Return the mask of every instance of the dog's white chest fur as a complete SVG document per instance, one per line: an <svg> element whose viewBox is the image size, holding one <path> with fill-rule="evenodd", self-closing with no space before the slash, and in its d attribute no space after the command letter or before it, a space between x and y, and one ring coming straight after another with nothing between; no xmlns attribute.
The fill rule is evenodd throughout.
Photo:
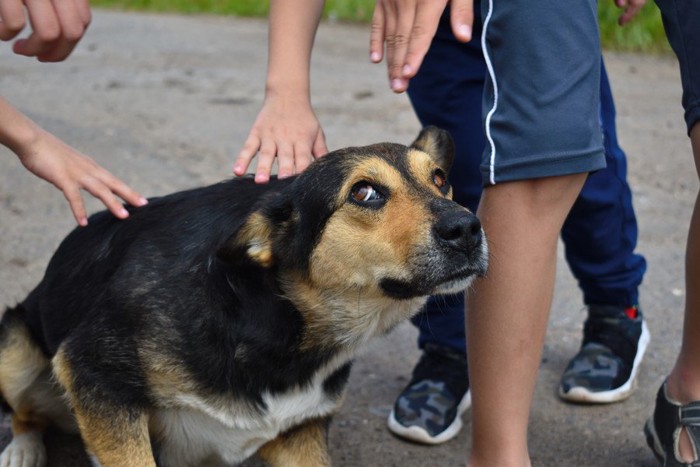
<svg viewBox="0 0 700 467"><path fill-rule="evenodd" d="M335 411L339 402L328 397L320 384L313 384L308 388L292 390L286 393L273 396L269 394L262 396L267 408L262 414L236 403L226 408L200 398L189 395L180 397L176 408L159 410L151 420L151 431L159 438L159 465L166 467L176 467L210 465L231 465L242 461L253 454L264 444L291 427L310 417L324 416Z"/></svg>

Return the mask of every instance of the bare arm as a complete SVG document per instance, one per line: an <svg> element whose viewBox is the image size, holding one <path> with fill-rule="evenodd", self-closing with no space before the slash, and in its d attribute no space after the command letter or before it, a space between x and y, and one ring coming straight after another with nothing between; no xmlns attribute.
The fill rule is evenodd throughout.
<svg viewBox="0 0 700 467"><path fill-rule="evenodd" d="M243 175L254 157L258 154L255 180L259 183L267 182L274 160L278 159L278 176L283 178L303 171L313 159L324 155L327 151L324 134L311 106L310 95L310 64L312 47L324 4L324 0L272 0L270 4L268 69L264 104L236 161L233 172L237 175Z"/></svg>
<svg viewBox="0 0 700 467"><path fill-rule="evenodd" d="M41 128L0 97L0 143L6 146L16 154L22 163L29 171L51 183L63 192L79 225L87 225L87 216L80 190L85 190L102 201L109 210L118 218L128 218L128 213L116 196L135 206L145 205L147 201L132 189L88 157L80 153Z"/></svg>

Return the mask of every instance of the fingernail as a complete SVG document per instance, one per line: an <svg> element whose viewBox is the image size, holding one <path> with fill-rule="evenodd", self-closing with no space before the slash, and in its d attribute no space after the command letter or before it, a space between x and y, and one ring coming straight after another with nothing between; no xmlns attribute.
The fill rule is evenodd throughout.
<svg viewBox="0 0 700 467"><path fill-rule="evenodd" d="M124 208L123 208L119 210L119 215L124 218L129 216L129 212Z"/></svg>
<svg viewBox="0 0 700 467"><path fill-rule="evenodd" d="M410 75L412 68L407 64L403 66L402 70L402 74L405 76Z"/></svg>
<svg viewBox="0 0 700 467"><path fill-rule="evenodd" d="M458 29L460 34L463 38L471 38L472 30L470 26L466 24L462 24Z"/></svg>
<svg viewBox="0 0 700 467"><path fill-rule="evenodd" d="M391 89L394 90L400 90L402 86L402 84L401 80L397 79L393 79L392 81L391 79Z"/></svg>
<svg viewBox="0 0 700 467"><path fill-rule="evenodd" d="M142 197L138 200L139 202L139 206L143 206L147 204L148 204L148 200L146 198Z"/></svg>
<svg viewBox="0 0 700 467"><path fill-rule="evenodd" d="M83 217L84 218L80 218L78 222L81 227L85 227L88 223L87 218Z"/></svg>
<svg viewBox="0 0 700 467"><path fill-rule="evenodd" d="M370 55L370 60L373 62L378 62L380 59L380 54L377 52L372 52Z"/></svg>

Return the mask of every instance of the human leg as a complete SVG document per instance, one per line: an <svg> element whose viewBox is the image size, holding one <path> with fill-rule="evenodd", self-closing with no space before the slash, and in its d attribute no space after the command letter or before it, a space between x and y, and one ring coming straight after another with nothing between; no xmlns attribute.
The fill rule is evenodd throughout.
<svg viewBox="0 0 700 467"><path fill-rule="evenodd" d="M631 190L627 181L627 157L617 141L614 101L605 67L601 62L600 101L600 122L605 153L606 167L589 175L562 228L562 237L567 261L583 292L584 303L622 307L638 305L638 289L646 269L646 262L643 256L635 253L638 231L636 217L633 207Z"/></svg>
<svg viewBox="0 0 700 467"><path fill-rule="evenodd" d="M681 349L674 365L664 385L659 389L654 416L646 424L645 431L649 445L666 466L700 465L700 423L698 415L700 411L700 195L698 193L690 223L686 252L685 269L686 298ZM691 141L696 167L700 178L700 123L696 123L691 132ZM687 433L693 433L692 437Z"/></svg>
<svg viewBox="0 0 700 467"><path fill-rule="evenodd" d="M589 312L582 349L570 363L562 379L561 395L571 401L610 402L624 399L631 393L632 385L648 339L640 312L632 321L625 312L636 312L639 286L646 268L645 258L635 252L637 237L637 226L630 189L626 179L626 157L617 140L614 102L604 64L601 69L600 98L600 125L603 132L607 167L589 176L562 229L567 258L584 294L584 302L593 308ZM466 45L456 41L450 30L448 11L443 18L424 65L408 91L416 114L423 125L436 125L449 130L455 139L456 163L450 176L457 201L474 211L482 189L475 170L478 158L477 149L484 144L483 131L473 111L483 92L483 74L486 70L479 44L474 41ZM458 310L463 305L462 296L432 298L424 311L412 320L419 330L419 346L422 350L428 343L465 351L463 334L454 332L464 320ZM476 37L480 34L481 24L477 16ZM423 378L414 374L409 386Z"/></svg>
<svg viewBox="0 0 700 467"><path fill-rule="evenodd" d="M654 414L644 427L649 445L666 466L700 465L700 363L700 195L698 193L691 218L686 249L685 273L686 295L682 340L680 352L666 382L660 387ZM661 11L667 36L671 45L679 60L683 96L682 100L696 168L700 179L700 30L696 27L700 21L700 11L692 0L655 0Z"/></svg>
<svg viewBox="0 0 700 467"><path fill-rule="evenodd" d="M632 194L627 181L627 168L626 157L617 140L614 101L604 64L601 64L600 118L607 167L589 175L561 230L567 261L582 290L588 311L581 348L568 364L562 376L559 393L562 398L573 402L606 403L623 400L629 396L648 341L649 334L638 306L638 289L646 269L646 259L635 252L637 241L637 222L632 203Z"/></svg>
<svg viewBox="0 0 700 467"><path fill-rule="evenodd" d="M469 465L499 466L527 465L527 423L553 291L556 262L556 249L560 228L584 181L585 173L558 177L503 183L485 189L478 213L488 237L491 254L490 270L487 277L478 281L468 294L467 339L470 379L472 386L473 447Z"/></svg>
<svg viewBox="0 0 700 467"><path fill-rule="evenodd" d="M464 331L464 294L431 297L424 311L415 316L412 321L419 331L418 344L422 354L412 373L411 379L398 396L388 419L389 429L398 436L421 443L434 444L445 442L457 435L462 425L461 414L470 407L470 399ZM455 200L472 211L476 211L482 188L479 166L484 145L484 138L479 111L483 92L483 83L486 70L479 44L475 42L466 45L457 41L451 33L448 10L443 17L430 49L418 74L411 82L408 93L417 116L423 126L434 125L450 131L454 140L456 157L449 175ZM474 25L476 33L481 32L478 18Z"/></svg>
<svg viewBox="0 0 700 467"><path fill-rule="evenodd" d="M561 3L546 1L533 8L529 2L517 0L490 0L481 7L484 20L483 48L489 70L484 101L487 148L481 167L486 186L477 212L489 240L491 259L488 276L477 281L468 293L467 318L467 343L470 381L472 385L472 451L469 458L469 466L529 466L527 442L528 419L554 285L557 243L561 227L588 173L605 167L598 114L599 104L600 52L595 1L566 4L566 14Z"/></svg>
<svg viewBox="0 0 700 467"><path fill-rule="evenodd" d="M669 396L681 402L700 399L700 194L698 194L691 219L688 236L685 265L686 285L686 298L684 319L683 336L680 353L668 381ZM697 27L700 22L700 13L695 2L688 0L670 2L663 0L656 0L662 11L667 35L679 59L683 89L683 104L697 173L700 179L700 31Z"/></svg>

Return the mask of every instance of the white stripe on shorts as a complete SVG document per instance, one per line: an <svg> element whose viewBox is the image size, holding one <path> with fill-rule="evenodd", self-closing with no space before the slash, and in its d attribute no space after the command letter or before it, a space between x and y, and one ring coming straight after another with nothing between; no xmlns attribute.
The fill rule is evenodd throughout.
<svg viewBox="0 0 700 467"><path fill-rule="evenodd" d="M491 185L495 184L495 179L494 169L496 153L495 145L491 133L490 125L491 119L497 108L498 104L498 88L493 67L486 44L486 34L493 10L493 0L489 0L488 13L483 23L481 42L483 53L493 88L494 98L493 105L486 117L485 122L485 131L491 150L489 161L489 181Z"/></svg>

